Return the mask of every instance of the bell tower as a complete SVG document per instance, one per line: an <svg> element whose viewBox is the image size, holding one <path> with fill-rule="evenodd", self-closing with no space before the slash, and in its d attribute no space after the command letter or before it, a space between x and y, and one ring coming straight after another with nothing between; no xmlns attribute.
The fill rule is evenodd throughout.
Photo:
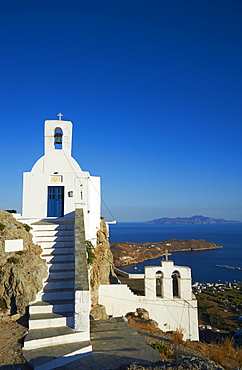
<svg viewBox="0 0 242 370"><path fill-rule="evenodd" d="M52 153L53 155L53 151L58 150L62 150L64 151L66 155L71 156L72 150L72 122L68 121L62 121L61 118L62 117L61 112L59 115L60 119L58 120L49 120L45 121L45 154L47 155Z"/></svg>
<svg viewBox="0 0 242 370"><path fill-rule="evenodd" d="M44 127L44 154L33 166L31 172L24 172L22 211L23 218L32 218L41 219L57 217L74 217L75 207L82 208L84 216L86 233L96 239L96 232L99 227L100 219L100 177L90 176L89 172L83 171L75 159L71 156L72 148L72 121L63 121L61 113L58 120L46 120Z"/></svg>

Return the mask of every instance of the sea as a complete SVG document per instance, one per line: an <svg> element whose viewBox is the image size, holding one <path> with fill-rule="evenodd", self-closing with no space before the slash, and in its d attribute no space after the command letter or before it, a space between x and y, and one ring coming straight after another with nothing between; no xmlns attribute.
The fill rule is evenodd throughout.
<svg viewBox="0 0 242 370"><path fill-rule="evenodd" d="M137 222L130 222L126 223L122 222L117 224L109 224L110 231L109 242L136 242L140 243L145 242L158 242L164 240L177 238L182 239L202 239L206 241L215 243L223 247L219 249L198 251L173 252L169 259L173 260L175 265L188 266L192 269L192 278L193 282L214 283L223 282L242 282L242 270L240 270L217 267L214 265L226 265L232 267L242 267L242 223L210 224L169 225L157 224L149 224ZM159 258L151 259L140 263L119 267L124 271L131 273L144 273L144 266L156 266L161 264L161 260L165 257L157 257Z"/></svg>

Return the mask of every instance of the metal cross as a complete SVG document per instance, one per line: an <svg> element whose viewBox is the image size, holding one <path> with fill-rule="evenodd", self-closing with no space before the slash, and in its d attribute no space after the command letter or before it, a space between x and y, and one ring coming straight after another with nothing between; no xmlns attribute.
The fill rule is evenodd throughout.
<svg viewBox="0 0 242 370"><path fill-rule="evenodd" d="M60 121L61 121L61 117L63 117L63 114L60 113L56 116L58 116Z"/></svg>
<svg viewBox="0 0 242 370"><path fill-rule="evenodd" d="M162 252L162 256L165 256L166 257L165 261L166 261L170 260L168 259L171 254L170 252L169 254L167 248L166 250L163 254Z"/></svg>

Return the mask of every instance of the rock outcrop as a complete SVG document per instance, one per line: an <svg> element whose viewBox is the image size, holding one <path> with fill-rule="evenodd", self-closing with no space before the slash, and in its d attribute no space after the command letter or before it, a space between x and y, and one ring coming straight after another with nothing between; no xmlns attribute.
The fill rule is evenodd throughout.
<svg viewBox="0 0 242 370"><path fill-rule="evenodd" d="M8 313L11 314L24 314L25 310L29 303L35 300L36 295L42 288L44 279L47 275L47 266L45 260L41 259L40 255L42 251L40 247L32 242L32 236L29 230L29 226L19 222L8 212L0 210L0 295L0 314ZM4 244L6 240L13 240L15 239L23 239L23 250L15 252L5 252Z"/></svg>
<svg viewBox="0 0 242 370"><path fill-rule="evenodd" d="M125 317L129 320L133 318L137 321L142 323L142 322L146 324L150 325L153 327L158 328L158 323L154 320L150 319L149 314L149 313L146 309L142 308L137 308L135 312L131 312L127 313Z"/></svg>
<svg viewBox="0 0 242 370"><path fill-rule="evenodd" d="M138 363L134 363L130 365L126 366L122 366L120 370L167 370L165 369L174 370L190 370L194 369L199 370L224 370L224 368L214 362L207 359L201 359L193 357L185 357L173 363L172 363L165 361L160 361L151 365L139 365Z"/></svg>
<svg viewBox="0 0 242 370"><path fill-rule="evenodd" d="M93 251L95 255L95 257L90 273L91 298L92 304L91 316L95 319L99 319L108 318L105 307L98 304L98 291L100 284L109 284L118 280L114 271L113 257L108 239L108 232L105 220L102 217L100 223L100 228L97 233L97 243L96 247Z"/></svg>

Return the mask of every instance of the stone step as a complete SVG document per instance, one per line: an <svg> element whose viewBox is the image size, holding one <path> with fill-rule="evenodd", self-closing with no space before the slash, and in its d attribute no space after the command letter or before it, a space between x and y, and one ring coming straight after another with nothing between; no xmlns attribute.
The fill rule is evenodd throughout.
<svg viewBox="0 0 242 370"><path fill-rule="evenodd" d="M47 289L46 293L44 289L44 291L42 295L42 300L49 303L54 304L54 302L53 301L65 299L73 299L74 301L74 293L73 289L68 290L67 289L63 290L57 291L59 290L52 291L54 290L48 291ZM45 289L45 287L43 288Z"/></svg>
<svg viewBox="0 0 242 370"><path fill-rule="evenodd" d="M41 257L45 259L47 262L51 262L53 265L53 263L62 262L67 261L65 262L70 262L74 261L74 255L72 254L62 254L52 255L42 254Z"/></svg>
<svg viewBox="0 0 242 370"><path fill-rule="evenodd" d="M117 324L113 324L115 325L102 325L99 327L98 325L98 330L99 331L95 332L95 327L91 326L92 330L92 338L93 340L99 338L100 336L100 332L102 332L103 340L105 340L105 337L110 337L117 326ZM120 334L120 335L125 333L127 334L128 332L130 336L135 335L136 335L132 328L131 327L127 327L126 323L122 323L124 324L118 325L118 330ZM98 319L97 321L99 321Z"/></svg>
<svg viewBox="0 0 242 370"><path fill-rule="evenodd" d="M55 263L53 260L53 263L49 262L50 263L47 263L48 268L49 266L49 270L50 272L55 271L61 271L59 272L66 270L73 270L74 266L74 262L59 262Z"/></svg>
<svg viewBox="0 0 242 370"><path fill-rule="evenodd" d="M73 243L72 241L68 242L68 241L46 242L39 242L37 243L34 237L34 243L39 244L42 248L42 249L49 248L60 248L73 247Z"/></svg>
<svg viewBox="0 0 242 370"><path fill-rule="evenodd" d="M19 216L21 217L17 217L16 219L23 223L27 223L27 224L31 225L31 227L45 226L54 225L74 225L74 217L68 217L68 219L65 215L63 219L57 218L49 218L49 217L44 219L34 218L25 217Z"/></svg>
<svg viewBox="0 0 242 370"><path fill-rule="evenodd" d="M43 252L42 256L44 254L48 255L65 254L74 254L74 247L70 246L71 247L64 247L58 248L60 247L54 248L45 248L43 245L42 250L43 248Z"/></svg>
<svg viewBox="0 0 242 370"><path fill-rule="evenodd" d="M35 236L43 237L46 236L66 236L66 237L70 236L74 236L74 228L70 229L71 228L67 229L61 228L62 229L56 228L55 229L51 229L41 230L31 229L31 232L34 233Z"/></svg>
<svg viewBox="0 0 242 370"><path fill-rule="evenodd" d="M48 236L46 237L53 236L69 236L73 237L74 235L74 229L63 229L57 230L59 229L56 229L52 230L32 230L33 234L34 232L35 237L43 237Z"/></svg>
<svg viewBox="0 0 242 370"><path fill-rule="evenodd" d="M72 314L71 312L66 312L68 313L63 313L59 314L55 313L48 313L42 314L44 313L38 314L31 314L29 320L29 328L30 330L34 329L53 328L66 326L66 325L71 321L67 319L70 318Z"/></svg>
<svg viewBox="0 0 242 370"><path fill-rule="evenodd" d="M73 278L68 278L70 279L61 280L57 279L53 279L49 280L49 278L46 282L46 286L45 284L44 289L45 292L51 290L68 289L74 289L75 282Z"/></svg>
<svg viewBox="0 0 242 370"><path fill-rule="evenodd" d="M74 266L72 267L74 268L63 271L54 271L54 272L51 270L48 277L47 281L54 280L63 280L76 277L75 276L75 273Z"/></svg>
<svg viewBox="0 0 242 370"><path fill-rule="evenodd" d="M55 328L35 329L30 331L27 335L24 342L24 350L28 350L33 349L50 346L53 346L62 344L79 342L84 341L89 341L89 332L80 332L65 326L62 327Z"/></svg>
<svg viewBox="0 0 242 370"><path fill-rule="evenodd" d="M46 231L51 231L55 230L59 231L66 230L74 230L74 226L72 222L72 224L57 224L51 223L53 224L47 223L45 224L33 224L29 225L32 227L33 232Z"/></svg>
<svg viewBox="0 0 242 370"><path fill-rule="evenodd" d="M54 305L44 301L39 301L34 303L29 306L29 312L31 315L34 314L54 313L69 312L74 312L74 304L73 300L62 300L58 301L54 301Z"/></svg>
<svg viewBox="0 0 242 370"><path fill-rule="evenodd" d="M48 370L55 369L59 367L63 366L72 362L91 355L92 353L92 347L90 341L83 342L79 342L73 343L54 346L46 347L33 350L24 350L23 353L24 356L29 365L36 370Z"/></svg>
<svg viewBox="0 0 242 370"><path fill-rule="evenodd" d="M73 235L67 236L58 236L60 235L53 236L49 235L51 236L35 236L35 243L39 243L52 242L67 242L72 243L74 242L74 238Z"/></svg>

